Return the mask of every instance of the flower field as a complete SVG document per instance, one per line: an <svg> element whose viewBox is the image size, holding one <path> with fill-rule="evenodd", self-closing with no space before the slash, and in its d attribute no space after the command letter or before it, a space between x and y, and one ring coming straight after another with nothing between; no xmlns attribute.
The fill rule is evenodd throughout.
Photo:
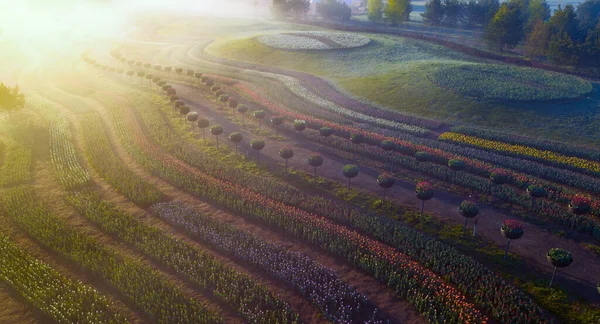
<svg viewBox="0 0 600 324"><path fill-rule="evenodd" d="M268 35L259 37L258 40L261 43L267 46L279 49L294 50L325 50L333 48L317 40L309 37L305 37L298 35L287 35L279 34L277 35Z"/></svg>
<svg viewBox="0 0 600 324"><path fill-rule="evenodd" d="M291 33L266 35L258 37L257 40L264 45L278 49L291 50L326 50L333 49L354 48L364 46L370 42L369 38L361 35L344 33L322 32L314 32L297 32Z"/></svg>
<svg viewBox="0 0 600 324"><path fill-rule="evenodd" d="M0 169L0 186L9 186L24 183L31 181L32 174L31 173L32 151L34 140L33 134L22 128L15 128L11 133L11 137L5 140L5 155L2 167Z"/></svg>
<svg viewBox="0 0 600 324"><path fill-rule="evenodd" d="M439 86L466 96L483 99L496 100L530 101L545 100L572 99L591 92L593 87L589 82L576 77L538 70L496 65L468 64L445 67L437 70L429 76L430 80Z"/></svg>
<svg viewBox="0 0 600 324"><path fill-rule="evenodd" d="M85 322L94 323L128 323L127 318L121 314L114 304L101 295L94 289L81 283L69 279L45 263L36 259L20 248L6 236L0 236L0 278L7 282L27 300L59 323L81 323Z"/></svg>
<svg viewBox="0 0 600 324"><path fill-rule="evenodd" d="M26 90L26 105L0 120L0 302L20 305L44 321L64 323L465 323L544 323L589 324L599 321L597 242L600 238L600 149L549 140L545 133L535 138L517 134L521 126L490 128L486 123L456 122L481 107L491 107L484 118L508 119L496 109L539 111L541 124L547 120L541 104L553 107L560 98L566 107L586 96L581 105L595 104L596 84L563 74L488 62L421 41L391 34L340 32L310 26L310 19L289 21L240 19L231 27L220 20L182 20L171 30L168 20L147 22L147 28L134 29L118 44L99 42L80 52L80 59L42 62L16 74ZM531 121L515 112L512 122L523 124ZM169 35L156 30L188 31L187 35ZM14 324L25 324L25 318L16 314ZM388 106L391 97L398 101L395 107ZM415 27L406 23L398 32Z"/></svg>
<svg viewBox="0 0 600 324"><path fill-rule="evenodd" d="M91 179L90 174L80 165L75 153L76 151L73 145L69 122L52 108L50 103L41 101L35 109L41 111L45 116L49 124L50 140L50 160L57 178L63 187L68 190L77 189L81 188L87 185Z"/></svg>

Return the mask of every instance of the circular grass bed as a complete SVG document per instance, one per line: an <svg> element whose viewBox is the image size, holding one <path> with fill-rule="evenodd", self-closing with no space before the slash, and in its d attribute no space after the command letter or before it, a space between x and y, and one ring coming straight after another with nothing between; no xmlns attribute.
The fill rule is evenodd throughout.
<svg viewBox="0 0 600 324"><path fill-rule="evenodd" d="M343 33L323 32L314 31L310 32L300 32L265 35L258 38L258 41L264 45L277 49L292 50L324 50L335 49L354 48L364 46L370 42L369 38L361 35L349 33Z"/></svg>
<svg viewBox="0 0 600 324"><path fill-rule="evenodd" d="M466 96L479 99L494 100L525 101L542 101L572 99L580 97L592 91L592 86L589 82L578 77L536 69L501 65L477 64L460 64L440 67L428 75L429 80L441 87Z"/></svg>

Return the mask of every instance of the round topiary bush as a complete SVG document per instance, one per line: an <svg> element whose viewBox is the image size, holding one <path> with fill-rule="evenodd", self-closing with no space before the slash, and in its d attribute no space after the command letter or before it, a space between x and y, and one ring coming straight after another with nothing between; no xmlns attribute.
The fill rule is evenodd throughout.
<svg viewBox="0 0 600 324"><path fill-rule="evenodd" d="M479 213L479 208L476 202L471 200L464 200L460 205L459 212L460 210L460 214L466 218L472 218L476 217Z"/></svg>
<svg viewBox="0 0 600 324"><path fill-rule="evenodd" d="M328 127L323 127L319 129L319 132L321 136L327 137L333 134L333 129Z"/></svg>
<svg viewBox="0 0 600 324"><path fill-rule="evenodd" d="M461 171L465 169L466 165L466 164L464 161L456 159L450 159L448 162L448 167L454 171Z"/></svg>
<svg viewBox="0 0 600 324"><path fill-rule="evenodd" d="M508 175L503 171L499 169L496 169L491 172L490 173L490 180L495 184L500 185L506 183L508 180Z"/></svg>
<svg viewBox="0 0 600 324"><path fill-rule="evenodd" d="M419 162L425 162L430 161L430 157L429 153L422 151L416 151L414 155L416 160Z"/></svg>

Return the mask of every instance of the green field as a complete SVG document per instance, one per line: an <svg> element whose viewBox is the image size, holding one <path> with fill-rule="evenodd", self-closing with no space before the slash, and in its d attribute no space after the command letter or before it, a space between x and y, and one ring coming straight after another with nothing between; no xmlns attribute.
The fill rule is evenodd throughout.
<svg viewBox="0 0 600 324"><path fill-rule="evenodd" d="M219 39L206 49L210 52L224 57L315 74L333 82L342 91L355 97L409 114L438 119L454 123L464 123L497 128L517 133L554 139L568 140L596 145L600 143L598 128L598 110L600 103L600 85L593 83L593 90L583 98L567 101L493 101L463 95L461 91L450 91L430 81L441 69L475 63L484 70L489 70L488 63L433 44L394 36L368 35L373 41L363 48L347 50L309 51L296 51L276 50L261 44L246 32L244 37ZM513 68L514 79L522 79L523 90L529 86L538 87L536 78L531 76L531 69ZM568 97L571 89L557 85L544 89L548 93L563 93ZM562 84L567 85L577 78L558 76L568 81ZM490 85L503 84L503 80L496 80ZM506 76L498 75L500 79Z"/></svg>

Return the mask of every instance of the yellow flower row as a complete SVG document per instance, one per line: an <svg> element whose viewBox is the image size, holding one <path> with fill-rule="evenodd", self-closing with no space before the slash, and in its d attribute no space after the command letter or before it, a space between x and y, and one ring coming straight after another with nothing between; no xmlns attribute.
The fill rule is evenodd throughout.
<svg viewBox="0 0 600 324"><path fill-rule="evenodd" d="M452 142L461 143L501 152L505 152L524 157L531 157L537 160L546 160L552 162L571 166L575 168L591 171L595 173L600 173L600 163L576 157L562 155L551 151L543 150L521 145L508 144L503 142L496 141L479 138L472 136L449 132L447 132L440 135L438 139Z"/></svg>

